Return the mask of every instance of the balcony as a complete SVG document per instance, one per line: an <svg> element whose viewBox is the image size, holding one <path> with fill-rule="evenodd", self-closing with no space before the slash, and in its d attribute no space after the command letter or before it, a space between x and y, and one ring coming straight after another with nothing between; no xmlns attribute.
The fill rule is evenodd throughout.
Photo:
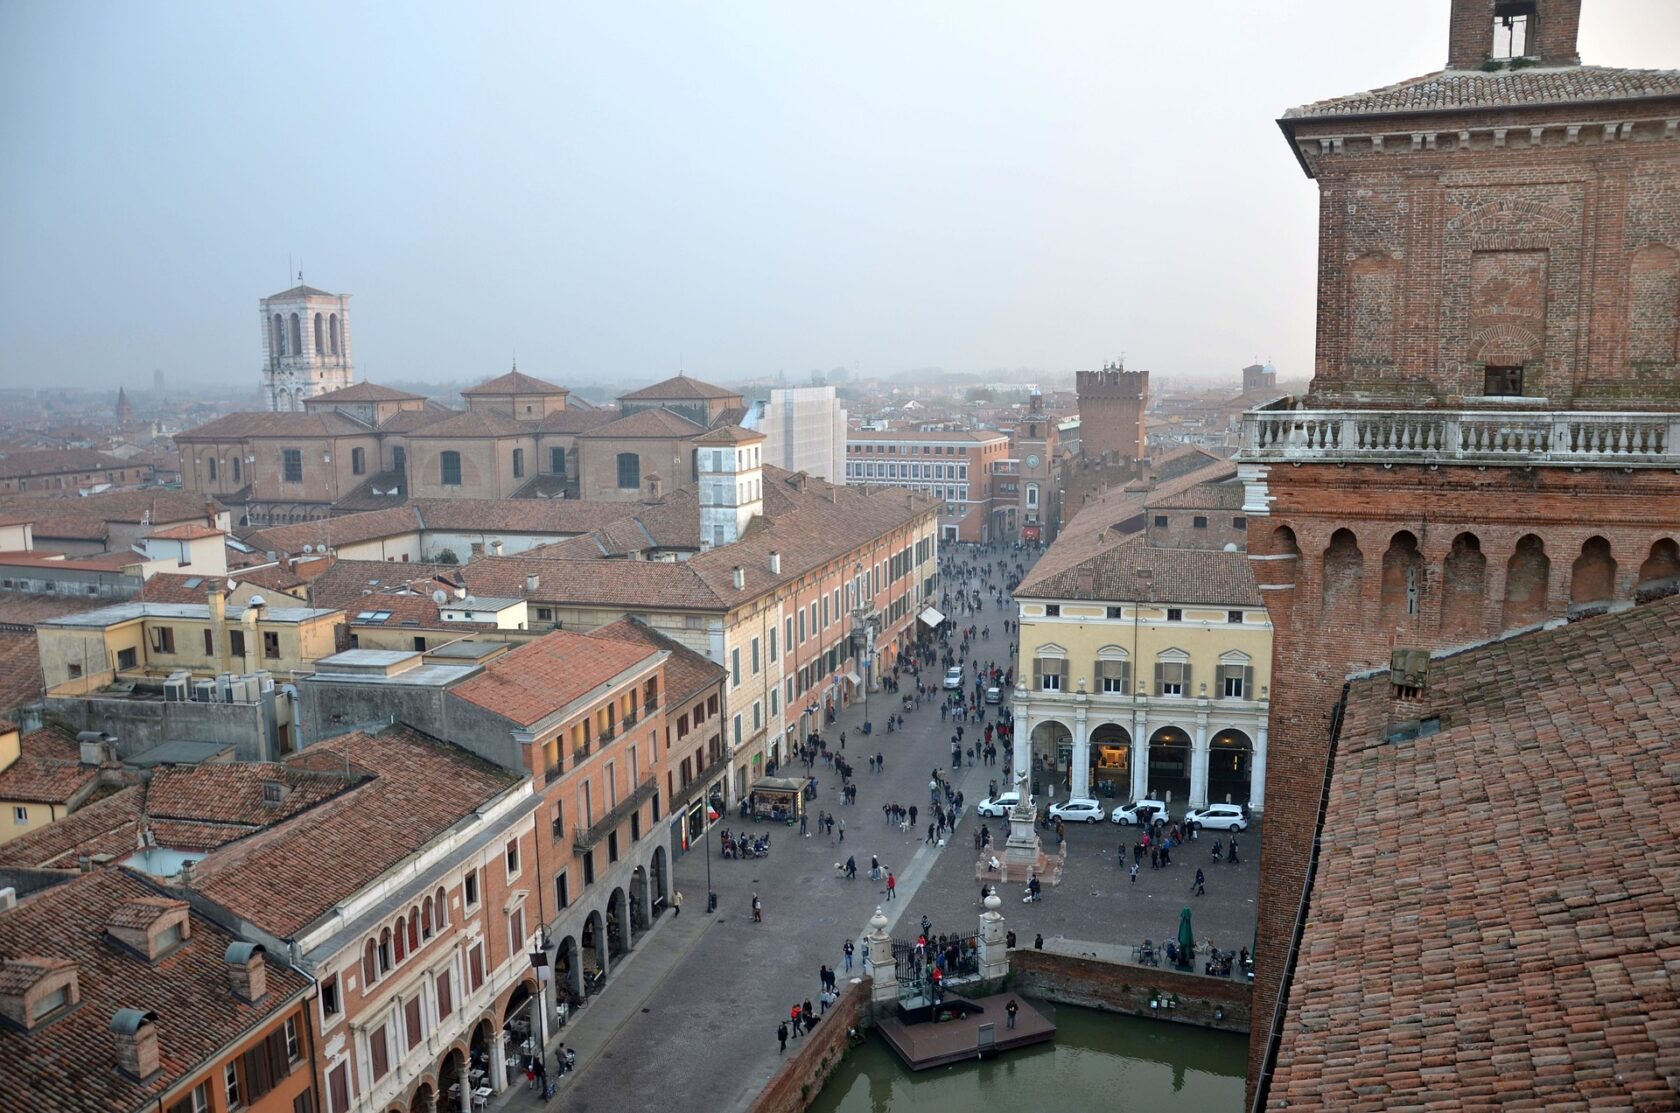
<svg viewBox="0 0 1680 1113"><path fill-rule="evenodd" d="M586 829L574 833L574 849L581 853L591 849L622 823L657 792L657 782L652 776L634 788L633 792L598 821Z"/></svg>
<svg viewBox="0 0 1680 1113"><path fill-rule="evenodd" d="M1599 467L1680 467L1680 414L1569 411L1515 412L1460 410L1293 410L1294 399L1286 398L1243 415L1239 462L1252 464L1322 462Z"/></svg>
<svg viewBox="0 0 1680 1113"><path fill-rule="evenodd" d="M726 753L699 771L688 784L678 789L675 797L670 804L673 812L685 805L701 793L711 782L726 772L729 762Z"/></svg>

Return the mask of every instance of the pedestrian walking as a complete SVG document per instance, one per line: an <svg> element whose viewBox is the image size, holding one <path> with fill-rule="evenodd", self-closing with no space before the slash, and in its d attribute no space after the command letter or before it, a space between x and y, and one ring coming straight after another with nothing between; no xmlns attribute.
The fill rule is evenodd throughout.
<svg viewBox="0 0 1680 1113"><path fill-rule="evenodd" d="M802 1012L801 1005L797 1003L791 1007L789 1017L791 1027L793 1036L796 1039L800 1037L802 1033Z"/></svg>
<svg viewBox="0 0 1680 1113"><path fill-rule="evenodd" d="M1012 997L1006 1005L1007 1023L1007 1029L1014 1029L1016 1026L1016 1020L1019 1007L1017 1001Z"/></svg>
<svg viewBox="0 0 1680 1113"><path fill-rule="evenodd" d="M1195 895L1200 896L1205 895L1205 878L1202 868L1196 870L1195 880L1192 888Z"/></svg>
<svg viewBox="0 0 1680 1113"><path fill-rule="evenodd" d="M762 907L760 899L755 892L752 896L751 903L753 922L757 923L762 922Z"/></svg>
<svg viewBox="0 0 1680 1113"><path fill-rule="evenodd" d="M809 837L807 828L808 824L808 816L802 813L800 817L800 833L802 837Z"/></svg>
<svg viewBox="0 0 1680 1113"><path fill-rule="evenodd" d="M788 1028L786 1022L781 1022L778 1026L776 1034L780 1044L779 1053L785 1053L788 1039Z"/></svg>
<svg viewBox="0 0 1680 1113"><path fill-rule="evenodd" d="M854 943L849 939L844 942L843 949L843 958L845 971L849 972L853 969Z"/></svg>
<svg viewBox="0 0 1680 1113"><path fill-rule="evenodd" d="M845 834L845 824L843 819L838 821L838 842L843 845Z"/></svg>
<svg viewBox="0 0 1680 1113"><path fill-rule="evenodd" d="M1035 933L1035 939L1034 946L1036 950L1042 951L1044 947L1044 942L1042 933Z"/></svg>
<svg viewBox="0 0 1680 1113"><path fill-rule="evenodd" d="M680 917L683 904L683 896L680 890L673 892L672 901L672 905L674 912L674 917Z"/></svg>
<svg viewBox="0 0 1680 1113"><path fill-rule="evenodd" d="M1136 883L1139 871L1139 864L1135 861L1130 868L1130 873L1131 881L1134 885Z"/></svg>
<svg viewBox="0 0 1680 1113"><path fill-rule="evenodd" d="M890 900L896 899L896 877L889 868L887 875L887 899Z"/></svg>

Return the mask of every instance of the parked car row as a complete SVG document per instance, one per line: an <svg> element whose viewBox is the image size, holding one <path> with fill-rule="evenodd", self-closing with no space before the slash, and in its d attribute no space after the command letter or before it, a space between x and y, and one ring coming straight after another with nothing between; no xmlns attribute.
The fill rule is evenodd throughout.
<svg viewBox="0 0 1680 1113"><path fill-rule="evenodd" d="M1157 819L1170 820L1170 811L1166 802L1156 799L1142 799L1114 807L1111 812L1100 800L1087 797L1074 797L1049 805L1049 817L1068 823L1096 823L1105 818L1117 825L1148 826ZM1216 803L1186 811L1180 821L1209 830L1244 831L1250 823L1245 805ZM981 801L976 810L980 816L1002 817L1015 807L1020 796L1012 791ZM1035 797L1028 796L1028 807L1036 810Z"/></svg>

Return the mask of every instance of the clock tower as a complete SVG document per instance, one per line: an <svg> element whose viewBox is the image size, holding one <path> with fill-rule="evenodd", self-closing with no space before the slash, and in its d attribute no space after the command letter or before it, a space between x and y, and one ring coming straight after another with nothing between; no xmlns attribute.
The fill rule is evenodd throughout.
<svg viewBox="0 0 1680 1113"><path fill-rule="evenodd" d="M1017 522L1020 540L1047 543L1054 538L1059 522L1060 501L1052 462L1056 450L1057 435L1054 424L1044 411L1042 394L1035 388L1031 394L1027 411L1017 426L1015 438L1015 454L1019 462L1019 481L1017 495Z"/></svg>

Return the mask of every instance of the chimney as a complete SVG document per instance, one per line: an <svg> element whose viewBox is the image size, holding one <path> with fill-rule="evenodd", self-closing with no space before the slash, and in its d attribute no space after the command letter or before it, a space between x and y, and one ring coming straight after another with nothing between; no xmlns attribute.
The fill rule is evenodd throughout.
<svg viewBox="0 0 1680 1113"><path fill-rule="evenodd" d="M111 1017L110 1028L115 1037L119 1070L132 1079L139 1081L148 1079L160 1070L160 1056L155 1013L134 1008L121 1008Z"/></svg>
<svg viewBox="0 0 1680 1113"><path fill-rule="evenodd" d="M237 939L229 945L224 955L224 962L227 966L233 994L245 1001L254 1003L266 996L266 974L265 951L261 945Z"/></svg>
<svg viewBox="0 0 1680 1113"><path fill-rule="evenodd" d="M80 752L80 763L86 766L97 767L103 764L110 755L107 745L115 742L115 738L103 732L93 731L81 731L77 736Z"/></svg>
<svg viewBox="0 0 1680 1113"><path fill-rule="evenodd" d="M745 585L745 577L743 567L736 565L732 570L732 579L733 585L736 590L743 590Z"/></svg>
<svg viewBox="0 0 1680 1113"><path fill-rule="evenodd" d="M7 911L16 907L17 901L17 892L15 887L9 887L0 888L0 912Z"/></svg>
<svg viewBox="0 0 1680 1113"><path fill-rule="evenodd" d="M212 639L212 651L216 668L220 671L233 671L230 656L230 640L226 626L226 601L225 582L214 577L208 583L206 589L209 608Z"/></svg>
<svg viewBox="0 0 1680 1113"><path fill-rule="evenodd" d="M190 889L194 883L194 863L192 859L187 859L182 862L179 872L179 884L184 889Z"/></svg>
<svg viewBox="0 0 1680 1113"><path fill-rule="evenodd" d="M769 553L769 566L770 572L774 575L779 575L781 572L781 559L779 551L773 550Z"/></svg>
<svg viewBox="0 0 1680 1113"><path fill-rule="evenodd" d="M218 528L217 515L217 507L215 503L206 501L205 507L206 523L209 528Z"/></svg>
<svg viewBox="0 0 1680 1113"><path fill-rule="evenodd" d="M540 579L538 573L528 573L525 578L525 590L527 595L535 594L539 588Z"/></svg>
<svg viewBox="0 0 1680 1113"><path fill-rule="evenodd" d="M661 478L658 474L649 475L648 484L648 498L653 499L658 499L662 497L663 487L663 483Z"/></svg>
<svg viewBox="0 0 1680 1113"><path fill-rule="evenodd" d="M493 539L490 543L491 552L493 556L498 557L503 556L503 541L500 539Z"/></svg>

